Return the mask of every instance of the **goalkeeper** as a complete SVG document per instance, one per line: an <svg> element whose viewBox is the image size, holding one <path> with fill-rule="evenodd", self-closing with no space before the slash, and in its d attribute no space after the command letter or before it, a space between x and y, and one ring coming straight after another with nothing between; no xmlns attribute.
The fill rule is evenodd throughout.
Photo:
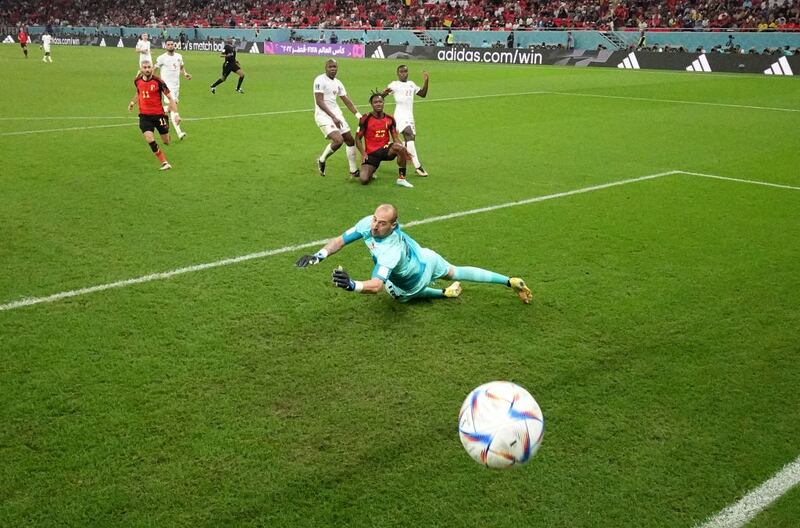
<svg viewBox="0 0 800 528"><path fill-rule="evenodd" d="M392 297L401 302L406 302L412 299L435 298L456 298L461 292L460 281L480 282L502 284L512 289L526 305L532 300L532 293L521 278L508 277L494 272L474 267L453 266L433 250L422 247L401 229L397 221L398 213L394 205L384 204L378 207L372 216L365 217L342 235L331 240L315 254L301 256L295 264L299 267L315 265L353 241L363 239L375 262L371 279L364 281L352 280L347 272L340 267L333 272L333 284L348 291L367 293L377 293L384 288ZM431 288L430 284L441 277L456 281L445 289Z"/></svg>

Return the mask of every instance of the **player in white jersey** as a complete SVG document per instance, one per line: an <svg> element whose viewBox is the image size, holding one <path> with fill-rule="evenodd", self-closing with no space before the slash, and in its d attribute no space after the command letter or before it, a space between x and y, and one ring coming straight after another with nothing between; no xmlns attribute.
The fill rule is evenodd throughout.
<svg viewBox="0 0 800 528"><path fill-rule="evenodd" d="M397 125L397 130L403 134L406 144L406 148L411 155L416 174L420 176L428 176L417 155L415 144L416 130L413 110L414 96L417 95L423 98L427 95L429 83L429 75L426 71L422 72L424 82L422 88L412 81L408 80L408 69L406 65L400 65L397 69L398 80L391 82L382 93L384 97L391 93L394 97L396 104L394 115Z"/></svg>
<svg viewBox="0 0 800 528"><path fill-rule="evenodd" d="M168 39L165 44L166 53L162 54L157 58L154 68L160 69L159 75L168 87L176 103L176 105L179 101L180 81L181 74L189 81L193 77L185 70L185 66L181 54L175 52L175 43L172 39ZM179 140L185 139L186 133L182 131L174 116L174 113L169 112L170 118L177 133ZM168 111L168 107L165 103L164 108L166 114Z"/></svg>
<svg viewBox="0 0 800 528"><path fill-rule="evenodd" d="M47 33L44 33L41 38L42 40L42 47L44 54L42 61L44 62L48 62L52 63L53 61L51 54L51 48L52 36Z"/></svg>
<svg viewBox="0 0 800 528"><path fill-rule="evenodd" d="M338 64L335 60L331 59L325 63L325 73L318 76L314 79L315 117L316 123L324 135L330 141L316 162L321 176L325 176L326 160L345 143L350 175L357 178L360 174L356 164L356 151L355 142L349 126L336 100L338 96L359 121L362 116L347 95L346 89L340 80L336 79Z"/></svg>
<svg viewBox="0 0 800 528"><path fill-rule="evenodd" d="M390 204L383 204L376 209L372 216L365 217L339 237L332 239L314 255L304 255L298 259L295 266L304 267L317 264L350 243L360 239L364 241L375 263L370 280L355 281L340 267L333 271L333 284L348 291L367 293L377 293L384 289L395 299L401 302L417 299L455 298L461 294L461 282L455 282L443 289L429 287L433 281L443 278L451 280L502 284L511 288L525 304L529 304L533 294L521 278L502 275L488 270L467 266L453 266L433 250L422 247L399 227L397 208Z"/></svg>
<svg viewBox="0 0 800 528"><path fill-rule="evenodd" d="M146 33L142 33L140 36L135 48L135 49L139 56L139 65L146 61L152 64L151 48L151 44L149 40L149 35Z"/></svg>

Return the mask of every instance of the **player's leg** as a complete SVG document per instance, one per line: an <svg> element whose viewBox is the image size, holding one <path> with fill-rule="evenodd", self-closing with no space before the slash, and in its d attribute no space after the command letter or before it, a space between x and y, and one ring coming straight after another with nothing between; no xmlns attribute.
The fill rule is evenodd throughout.
<svg viewBox="0 0 800 528"><path fill-rule="evenodd" d="M521 278L507 276L491 271L480 268L467 266L454 266L450 265L446 277L452 280L462 281L503 284L513 289L522 301L526 304L530 303L533 294Z"/></svg>
<svg viewBox="0 0 800 528"><path fill-rule="evenodd" d="M330 141L323 151L317 161L318 169L321 176L325 176L326 161L333 153L339 149L344 142L341 132L337 129L330 118L328 118L329 123L319 125L323 133L328 132L326 136Z"/></svg>
<svg viewBox="0 0 800 528"><path fill-rule="evenodd" d="M153 153L161 163L161 170L167 170L172 167L170 166L155 140L155 137L153 131L156 125L149 118L140 118L140 128L143 132L143 137L150 147Z"/></svg>
<svg viewBox="0 0 800 528"><path fill-rule="evenodd" d="M374 179L374 175L380 164L380 160L376 160L368 155L364 162L361 166L358 175L359 180L363 185L367 185Z"/></svg>
<svg viewBox="0 0 800 528"><path fill-rule="evenodd" d="M413 166L414 165L416 174L425 177L429 175L422 165L417 153L415 141L416 138L414 125L411 123L402 131L405 141L405 145L410 155Z"/></svg>
<svg viewBox="0 0 800 528"><path fill-rule="evenodd" d="M175 130L179 140L183 140L186 135L182 130L180 126L176 121L174 112L170 111L166 99L163 106L165 114L168 114L171 122ZM177 107L179 100L179 94L180 86L171 86L167 85L175 101Z"/></svg>
<svg viewBox="0 0 800 528"><path fill-rule="evenodd" d="M396 158L398 167L398 177L395 184L409 188L413 188L412 184L406 180L406 167L409 154L407 150L403 146L398 143L392 143L389 148L387 154L387 159L391 160Z"/></svg>
<svg viewBox="0 0 800 528"><path fill-rule="evenodd" d="M28 52L27 45L22 45L22 50L26 59L28 58Z"/></svg>
<svg viewBox="0 0 800 528"><path fill-rule="evenodd" d="M341 118L343 122L342 135L344 141L346 145L346 155L348 162L350 175L354 177L358 175L359 170L356 161L356 152L355 141L347 124L343 117ZM343 129L347 127L347 131Z"/></svg>
<svg viewBox="0 0 800 528"><path fill-rule="evenodd" d="M428 299L455 298L459 296L461 292L461 284L458 282L454 282L445 289L427 286L438 279L446 276L451 265L436 252L427 248L422 248L420 252L419 257L425 265L423 274L419 278L418 285L426 285L410 297L416 299Z"/></svg>
<svg viewBox="0 0 800 528"><path fill-rule="evenodd" d="M244 71L240 68L235 71L235 72L239 77L237 84L236 91L237 93L244 94L243 90L241 90L241 87L245 77Z"/></svg>
<svg viewBox="0 0 800 528"><path fill-rule="evenodd" d="M225 66L223 66L222 74L221 77L210 86L211 94L215 94L217 86L225 82L228 76L232 72Z"/></svg>

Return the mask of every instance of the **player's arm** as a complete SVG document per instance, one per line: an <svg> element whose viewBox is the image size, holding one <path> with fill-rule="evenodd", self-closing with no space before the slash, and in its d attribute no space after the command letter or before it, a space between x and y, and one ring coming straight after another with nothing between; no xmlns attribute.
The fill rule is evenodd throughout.
<svg viewBox="0 0 800 528"><path fill-rule="evenodd" d="M316 105L332 119L334 124L338 127L341 127L342 125L341 121L333 114L327 106L324 101L324 94L321 92L314 92L315 100Z"/></svg>
<svg viewBox="0 0 800 528"><path fill-rule="evenodd" d="M351 279L348 273L340 266L333 271L332 278L334 285L349 291L374 294L380 292L384 286L384 280L378 277L374 277L364 281L358 281Z"/></svg>
<svg viewBox="0 0 800 528"><path fill-rule="evenodd" d="M380 92L382 97L385 97L391 93L392 93L393 90L389 87L388 86L381 92Z"/></svg>
<svg viewBox="0 0 800 528"><path fill-rule="evenodd" d="M137 85L136 90L136 91L128 106L128 111L131 112L137 103L138 101L138 87Z"/></svg>
<svg viewBox="0 0 800 528"><path fill-rule="evenodd" d="M403 145L399 138L398 132L394 120L392 120L388 128L389 128L389 132L393 142L398 144Z"/></svg>
<svg viewBox="0 0 800 528"><path fill-rule="evenodd" d="M322 248L312 255L302 255L296 262L296 267L306 267L317 264L329 256L336 253L349 243L353 241L361 238L361 235L354 230L356 229L350 229L342 235L328 241Z"/></svg>
<svg viewBox="0 0 800 528"><path fill-rule="evenodd" d="M419 96L423 98L425 98L427 94L429 85L429 75L427 71L423 71L422 73L424 82L423 86L417 94Z"/></svg>
<svg viewBox="0 0 800 528"><path fill-rule="evenodd" d="M188 73L185 69L185 67L183 63L181 63L180 66L180 71L183 76L188 80L191 80L192 78L191 74Z"/></svg>
<svg viewBox="0 0 800 528"><path fill-rule="evenodd" d="M348 96L344 94L339 96L346 106L355 116L357 120L361 119L362 115L355 106Z"/></svg>
<svg viewBox="0 0 800 528"><path fill-rule="evenodd" d="M367 119L363 118L359 122L359 128L357 132L355 140L355 144L361 156L362 163L367 158L364 145L364 137L366 133L367 129Z"/></svg>

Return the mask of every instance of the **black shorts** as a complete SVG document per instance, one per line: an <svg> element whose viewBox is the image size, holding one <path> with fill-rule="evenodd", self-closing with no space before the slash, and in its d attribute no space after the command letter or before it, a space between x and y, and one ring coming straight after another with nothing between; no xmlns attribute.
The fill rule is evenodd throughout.
<svg viewBox="0 0 800 528"><path fill-rule="evenodd" d="M225 62L223 66L222 73L222 77L226 77L231 73L233 73L241 69L239 64L237 60L237 62Z"/></svg>
<svg viewBox="0 0 800 528"><path fill-rule="evenodd" d="M169 122L166 115L162 114L163 115L139 115L139 127L142 132L151 132L156 129L160 134L164 135L169 133Z"/></svg>
<svg viewBox="0 0 800 528"><path fill-rule="evenodd" d="M390 144L368 154L363 164L371 165L377 168L382 161L392 160L396 158L396 154L391 154L389 150L390 150L391 144Z"/></svg>

